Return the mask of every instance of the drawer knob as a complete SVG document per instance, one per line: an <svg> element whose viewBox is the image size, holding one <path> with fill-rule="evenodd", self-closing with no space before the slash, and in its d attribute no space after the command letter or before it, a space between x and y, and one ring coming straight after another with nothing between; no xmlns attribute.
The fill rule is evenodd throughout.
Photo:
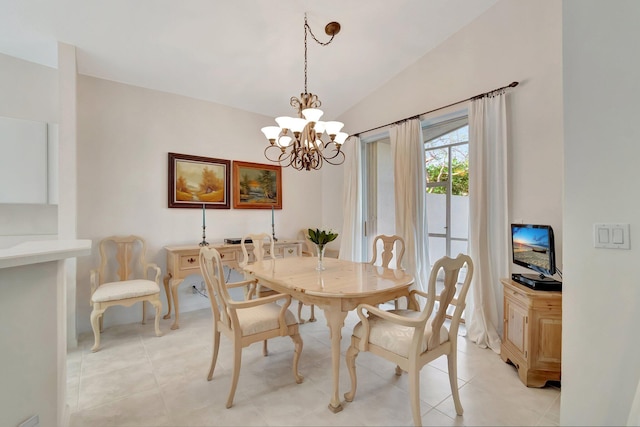
<svg viewBox="0 0 640 427"><path fill-rule="evenodd" d="M220 254L220 258L223 259L225 255L226 254Z"/></svg>
<svg viewBox="0 0 640 427"><path fill-rule="evenodd" d="M295 251L293 249L288 249L289 254L291 254Z"/></svg>
<svg viewBox="0 0 640 427"><path fill-rule="evenodd" d="M191 264L197 261L192 257L193 258L190 258L186 261Z"/></svg>

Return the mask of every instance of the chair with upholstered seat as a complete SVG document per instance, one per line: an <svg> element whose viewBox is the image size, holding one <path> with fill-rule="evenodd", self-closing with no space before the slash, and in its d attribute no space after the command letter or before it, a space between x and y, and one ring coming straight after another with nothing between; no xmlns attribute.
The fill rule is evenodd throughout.
<svg viewBox="0 0 640 427"><path fill-rule="evenodd" d="M212 380L220 345L220 333L224 334L232 341L233 355L233 370L231 387L226 405L229 409L232 405L238 381L241 364L242 349L256 342L279 337L289 336L294 341L293 373L296 383L301 383L304 379L298 372L298 365L303 343L298 331L298 323L293 314L288 308L291 301L291 296L283 294L278 294L241 301L235 301L229 296L228 288L251 286L252 289L256 283L255 279L232 283L226 283L220 254L215 248L203 247L200 251L200 268L206 284L213 315L213 351L208 380ZM282 301L281 306L276 301Z"/></svg>
<svg viewBox="0 0 640 427"><path fill-rule="evenodd" d="M349 402L353 401L357 388L356 365L355 361L359 351L368 351L396 364L396 375L401 375L403 371L409 373L409 394L413 419L416 426L421 425L420 398L420 371L423 366L443 355L447 355L449 380L456 413L462 416L463 410L459 397L457 382L457 341L458 329L462 313L465 307L465 300L473 273L473 263L469 256L461 254L456 258L443 257L433 265L428 283L428 293L413 289L409 295L417 305L416 294L427 299L423 311L403 310L384 311L371 305L362 304L357 307L357 314L361 320L354 328L350 347L347 351L346 362L351 378L351 390L345 394L345 399ZM466 276L457 296L456 295L459 273L466 266ZM444 324L447 310L451 306L455 308L449 328ZM444 283L442 291L436 295L436 281L441 271Z"/></svg>
<svg viewBox="0 0 640 427"><path fill-rule="evenodd" d="M379 265L385 268L389 268L390 262L395 258L395 269L402 269L402 262L405 250L405 244L403 238L397 235L377 235L374 239L372 245L372 256L369 263L373 265ZM398 309L398 299L394 300L395 309ZM378 256L378 249L381 244L381 250L379 258Z"/></svg>
<svg viewBox="0 0 640 427"><path fill-rule="evenodd" d="M161 271L155 263L147 263L145 259L146 245L144 239L133 235L124 237L113 236L103 239L100 243L100 267L90 272L92 310L91 315L91 323L94 335L94 345L91 351L96 352L100 346L100 335L103 323L103 315L106 309L115 305L130 306L138 302L142 302L142 324L146 322L146 309L145 302L151 303L155 309L155 332L158 337L162 335L159 328L159 317L162 305L159 297L160 291L159 283Z"/></svg>
<svg viewBox="0 0 640 427"><path fill-rule="evenodd" d="M258 234L248 234L243 237L241 241L241 246L243 254L243 259L239 264L241 269L250 263L258 262L275 257L275 245L272 236L266 233L260 233ZM246 298L251 299L254 295L259 298L265 296L273 295L278 293L264 286L257 282L253 288L245 287ZM268 351L267 340L264 340L263 349L263 355L267 357ZM251 241L252 249L250 254L247 245ZM245 278L250 278L245 272ZM268 247L266 250L265 245Z"/></svg>

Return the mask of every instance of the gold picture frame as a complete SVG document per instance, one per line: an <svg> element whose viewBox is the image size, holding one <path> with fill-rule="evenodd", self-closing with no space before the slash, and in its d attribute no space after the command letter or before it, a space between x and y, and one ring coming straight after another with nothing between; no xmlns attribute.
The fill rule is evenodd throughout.
<svg viewBox="0 0 640 427"><path fill-rule="evenodd" d="M168 208L195 208L202 209L203 205L210 209L230 209L230 168L231 162L228 160L174 153L168 153Z"/></svg>
<svg viewBox="0 0 640 427"><path fill-rule="evenodd" d="M282 183L281 166L277 165L262 164L239 161L233 161L233 209L282 209Z"/></svg>

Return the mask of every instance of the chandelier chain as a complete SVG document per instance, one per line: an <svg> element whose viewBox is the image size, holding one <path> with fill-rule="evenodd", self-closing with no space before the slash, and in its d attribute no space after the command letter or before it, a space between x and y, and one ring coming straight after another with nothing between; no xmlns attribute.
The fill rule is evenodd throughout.
<svg viewBox="0 0 640 427"><path fill-rule="evenodd" d="M322 46L326 46L330 44L333 40L336 34L332 34L330 39L326 42L322 42L316 37L308 24L307 20L307 16L305 12L305 16L304 31L305 29L304 38L304 89L305 93L308 93L307 86L307 66L308 62L307 59L308 55L307 42L307 31L316 42Z"/></svg>

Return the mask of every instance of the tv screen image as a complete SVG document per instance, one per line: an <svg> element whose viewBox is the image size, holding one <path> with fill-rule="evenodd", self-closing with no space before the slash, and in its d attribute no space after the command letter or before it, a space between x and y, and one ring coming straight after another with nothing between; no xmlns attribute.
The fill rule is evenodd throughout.
<svg viewBox="0 0 640 427"><path fill-rule="evenodd" d="M547 275L553 275L555 271L554 261L552 256L553 246L553 235L550 227L546 226L524 225L520 226L512 224L513 262Z"/></svg>

